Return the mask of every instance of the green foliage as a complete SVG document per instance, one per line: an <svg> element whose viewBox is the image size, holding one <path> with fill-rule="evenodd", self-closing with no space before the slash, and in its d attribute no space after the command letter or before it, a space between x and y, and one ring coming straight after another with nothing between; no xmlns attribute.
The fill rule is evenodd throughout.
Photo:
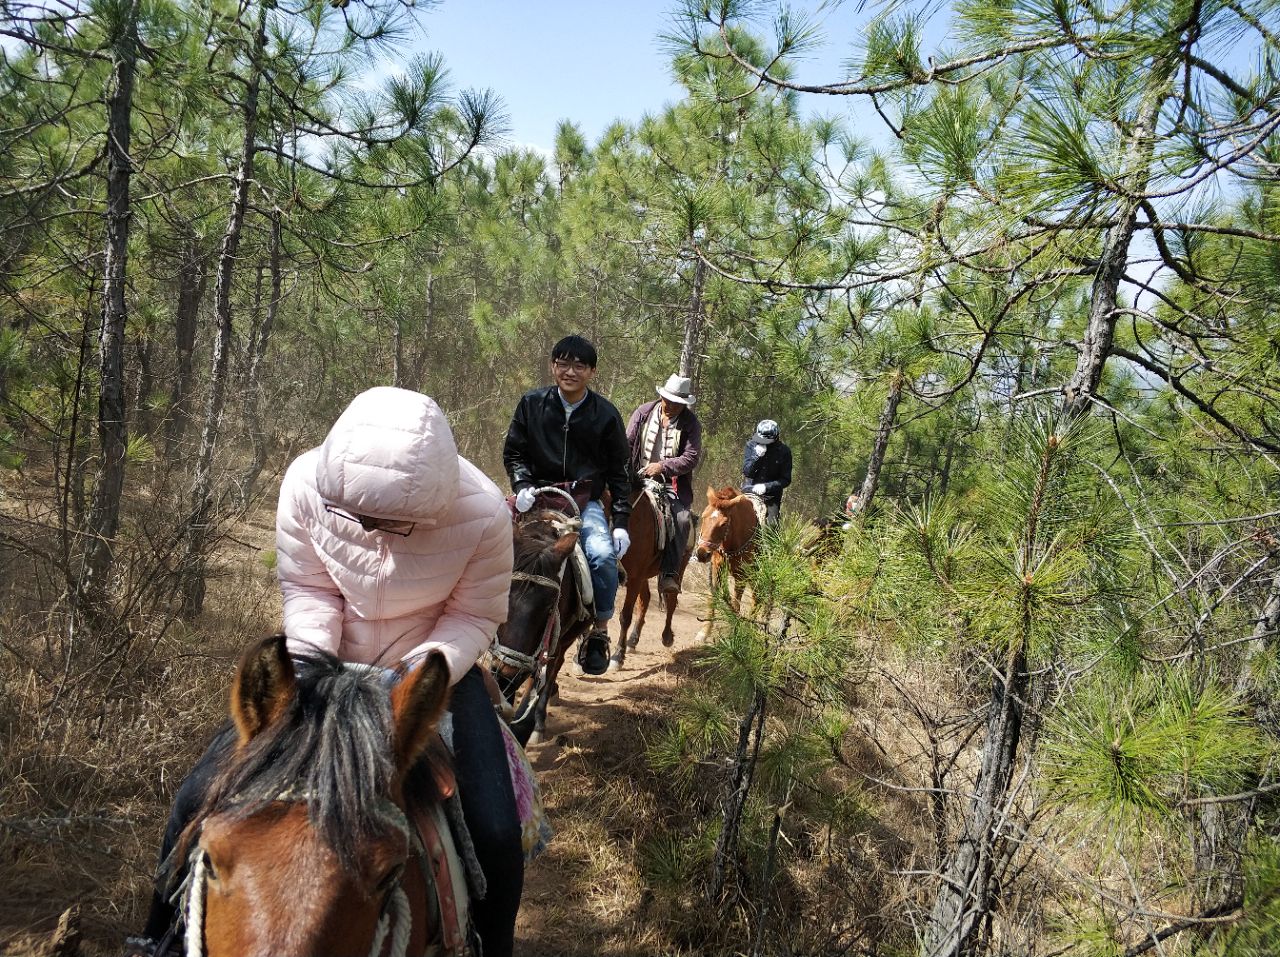
<svg viewBox="0 0 1280 957"><path fill-rule="evenodd" d="M1080 686L1050 723L1044 746L1044 785L1053 798L1085 811L1092 825L1151 839L1150 824L1160 825L1176 833L1182 824L1178 812L1183 801L1235 792L1261 771L1268 747L1239 698L1216 682L1197 690L1190 675L1180 670L1142 673L1135 682L1123 674L1114 678L1099 676Z"/></svg>

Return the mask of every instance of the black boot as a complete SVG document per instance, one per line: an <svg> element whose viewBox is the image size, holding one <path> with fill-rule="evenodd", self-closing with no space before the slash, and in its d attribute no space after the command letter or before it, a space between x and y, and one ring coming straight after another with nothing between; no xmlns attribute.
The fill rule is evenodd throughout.
<svg viewBox="0 0 1280 957"><path fill-rule="evenodd" d="M610 641L607 631L599 628L589 633L583 640L579 656L579 663L584 673L590 675L602 675L607 671L609 663Z"/></svg>

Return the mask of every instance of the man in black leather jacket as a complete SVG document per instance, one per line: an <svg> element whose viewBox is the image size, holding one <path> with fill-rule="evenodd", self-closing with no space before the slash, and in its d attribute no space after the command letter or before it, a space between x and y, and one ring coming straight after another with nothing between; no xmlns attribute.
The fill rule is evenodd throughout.
<svg viewBox="0 0 1280 957"><path fill-rule="evenodd" d="M556 384L525 393L517 406L505 440L503 458L513 488L517 510L524 512L533 506L535 487L576 482L590 484L590 499L582 514L582 543L591 571L596 619L592 632L585 638L581 665L587 674L602 674L607 670L609 654L608 622L613 615L618 585L618 561L629 546L630 481L628 473L629 448L621 415L612 403L587 387L595 374L598 353L590 342L577 335L562 338L551 351L551 372ZM612 533L601 500L606 489L611 493Z"/></svg>

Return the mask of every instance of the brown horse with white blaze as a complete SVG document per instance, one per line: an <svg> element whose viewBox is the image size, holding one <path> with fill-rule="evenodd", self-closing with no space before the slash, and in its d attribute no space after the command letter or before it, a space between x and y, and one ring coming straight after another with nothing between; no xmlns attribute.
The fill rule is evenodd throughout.
<svg viewBox="0 0 1280 957"><path fill-rule="evenodd" d="M707 504L699 521L699 537L693 556L701 563L710 562L712 594L709 599L707 623L697 636L699 641L707 638L714 623L715 593L722 576L728 571L732 588L732 603L735 610L739 609L745 584L741 577L740 571L755 553L758 516L750 497L729 485L719 489L709 486L707 490Z"/></svg>
<svg viewBox="0 0 1280 957"><path fill-rule="evenodd" d="M177 854L191 863L183 907L188 952L211 957L316 957L335 954L418 955L464 945L456 919L442 937L433 867L419 840L422 820L453 786L452 770L434 732L447 704L450 677L443 656L433 652L422 665L404 675L389 696L379 674L351 669L329 655L294 664L280 635L253 645L241 659L233 686L231 713L238 740L200 812L179 843Z"/></svg>
<svg viewBox="0 0 1280 957"><path fill-rule="evenodd" d="M624 665L627 648L636 649L644 625L652 594L650 580L660 575L663 553L659 545L659 516L649 495L642 486L631 498L632 509L629 525L631 544L620 564L626 575L625 594L619 618L620 628L619 639L610 660L608 671L616 672ZM661 606L665 608L665 621L661 639L664 646L670 647L674 644L673 617L678 604L677 592L660 596ZM677 570L677 580L682 578L689 559L689 550L685 549ZM637 614L633 629L630 623Z"/></svg>

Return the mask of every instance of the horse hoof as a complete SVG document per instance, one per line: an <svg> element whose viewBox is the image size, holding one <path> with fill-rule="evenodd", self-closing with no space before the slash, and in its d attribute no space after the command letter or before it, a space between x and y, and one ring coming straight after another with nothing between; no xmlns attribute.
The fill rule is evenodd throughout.
<svg viewBox="0 0 1280 957"><path fill-rule="evenodd" d="M622 662L616 659L611 659L608 666L606 673L615 673L621 670Z"/></svg>
<svg viewBox="0 0 1280 957"><path fill-rule="evenodd" d="M661 639L663 647L671 647L674 643L674 634L670 632L664 632Z"/></svg>
<svg viewBox="0 0 1280 957"><path fill-rule="evenodd" d="M584 675L584 672L580 664L575 661L571 666L571 671L573 675L580 677Z"/></svg>
<svg viewBox="0 0 1280 957"><path fill-rule="evenodd" d="M627 648L630 650L635 650L638 645L639 635L637 634L629 638L627 642Z"/></svg>
<svg viewBox="0 0 1280 957"><path fill-rule="evenodd" d="M542 743L544 739L544 735L540 732L535 730L530 736L527 742L528 747L529 746L537 745Z"/></svg>

